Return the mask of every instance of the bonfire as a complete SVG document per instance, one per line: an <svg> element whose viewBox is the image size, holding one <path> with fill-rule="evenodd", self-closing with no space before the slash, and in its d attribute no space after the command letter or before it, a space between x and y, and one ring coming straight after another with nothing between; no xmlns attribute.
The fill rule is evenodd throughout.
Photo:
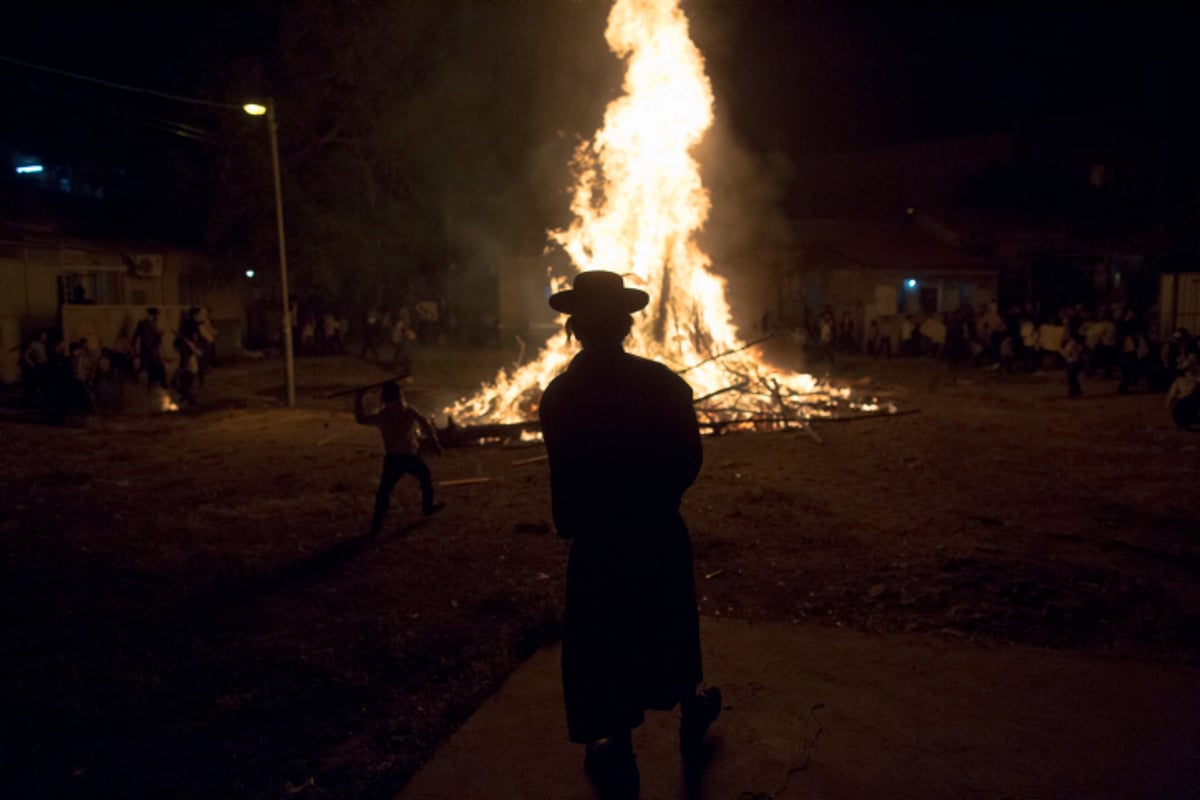
<svg viewBox="0 0 1200 800"><path fill-rule="evenodd" d="M562 248L578 271L601 269L622 274L626 283L650 294L649 307L636 315L628 350L671 366L693 386L698 418L707 429L800 427L813 417L828 416L844 405L872 412L872 404L852 402L849 390L836 388L810 375L781 371L761 361L753 345L740 340L725 298L725 284L696 240L712 209L693 150L713 123L713 95L702 56L690 38L687 20L676 0L617 0L607 21L606 40L611 49L626 65L623 94L607 106L602 128L575 150L574 162L573 222L566 228L549 232L550 246ZM537 406L544 386L567 366L577 349L561 329L531 362L499 373L493 382L444 410L453 427L536 429ZM550 276L551 291L568 288L569 276Z"/></svg>

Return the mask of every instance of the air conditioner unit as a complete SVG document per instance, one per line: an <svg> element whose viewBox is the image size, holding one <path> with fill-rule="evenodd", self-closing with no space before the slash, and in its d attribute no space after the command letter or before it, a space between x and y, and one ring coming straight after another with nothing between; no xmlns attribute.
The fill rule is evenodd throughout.
<svg viewBox="0 0 1200 800"><path fill-rule="evenodd" d="M140 254L132 257L132 271L136 276L147 278L162 277L164 269L164 258L162 254Z"/></svg>

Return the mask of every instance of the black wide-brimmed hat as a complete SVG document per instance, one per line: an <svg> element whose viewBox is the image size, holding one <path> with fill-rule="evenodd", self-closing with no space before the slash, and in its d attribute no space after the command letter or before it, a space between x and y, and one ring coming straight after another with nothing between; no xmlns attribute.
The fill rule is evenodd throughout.
<svg viewBox="0 0 1200 800"><path fill-rule="evenodd" d="M571 315L582 313L632 313L645 307L649 300L649 295L642 290L625 287L621 275L613 272L601 270L592 270L579 273L574 279L573 288L556 293L549 298L549 304L554 310Z"/></svg>

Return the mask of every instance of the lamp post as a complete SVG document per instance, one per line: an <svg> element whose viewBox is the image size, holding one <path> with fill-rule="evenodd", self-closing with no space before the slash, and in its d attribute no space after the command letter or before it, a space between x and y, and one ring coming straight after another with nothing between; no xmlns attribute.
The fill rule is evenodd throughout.
<svg viewBox="0 0 1200 800"><path fill-rule="evenodd" d="M266 115L269 129L274 180L275 201L277 222L281 286L283 309L283 330L286 382L287 404L289 408L295 406L295 377L290 295L288 284L283 209L277 137L277 125L274 104L272 100L265 105L257 103L246 103L242 109L248 114L254 116Z"/></svg>

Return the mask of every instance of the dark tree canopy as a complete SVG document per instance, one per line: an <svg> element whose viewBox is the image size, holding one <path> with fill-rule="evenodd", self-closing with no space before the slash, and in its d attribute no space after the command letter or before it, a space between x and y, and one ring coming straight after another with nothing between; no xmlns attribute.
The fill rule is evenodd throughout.
<svg viewBox="0 0 1200 800"><path fill-rule="evenodd" d="M424 290L449 263L471 264L501 253L539 253L547 228L560 222L567 207L568 164L579 135L593 130L621 75L603 41L607 4L365 2L335 5L313 0L288 4L280 14L277 44L265 57L235 65L223 78L225 96L273 96L277 103L290 267L297 285L325 291L333 298L364 305ZM253 132L262 121L234 116L225 122L228 135L209 241L268 266L272 263L274 211L266 133Z"/></svg>

